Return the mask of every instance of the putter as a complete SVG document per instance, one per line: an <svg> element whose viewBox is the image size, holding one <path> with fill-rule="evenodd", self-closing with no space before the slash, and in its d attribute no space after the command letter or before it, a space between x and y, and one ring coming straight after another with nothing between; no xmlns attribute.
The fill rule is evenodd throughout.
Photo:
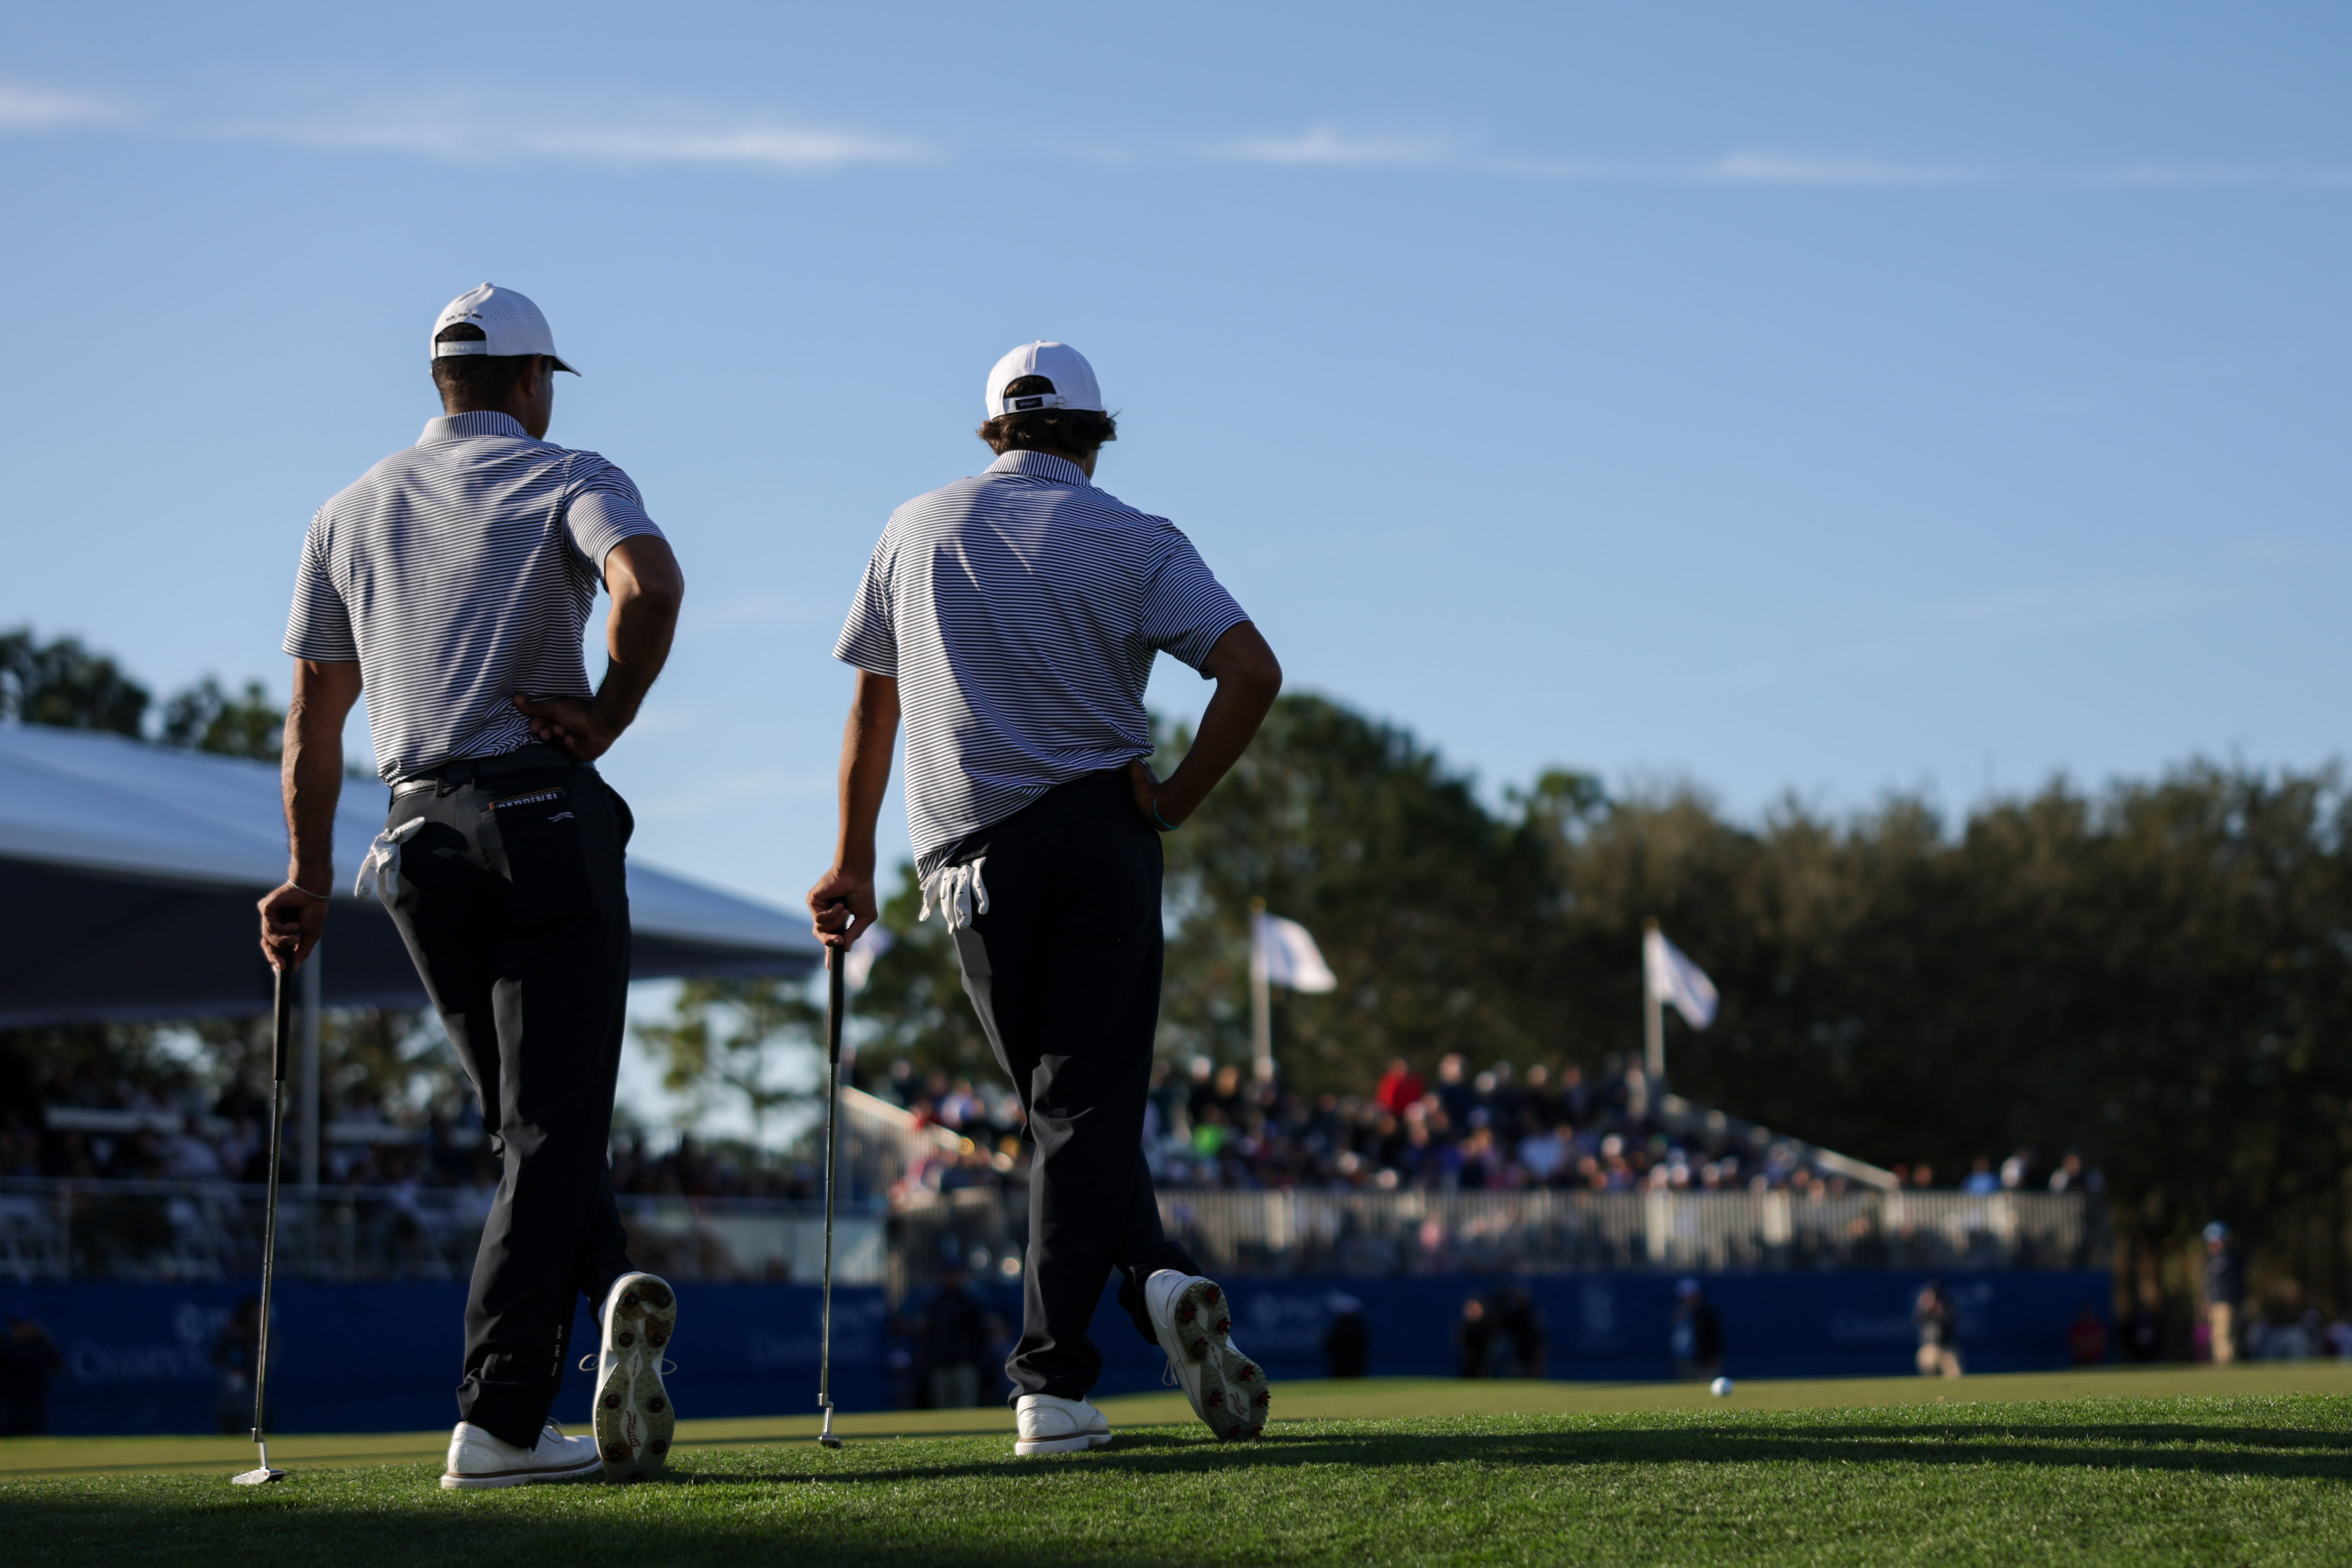
<svg viewBox="0 0 2352 1568"><path fill-rule="evenodd" d="M252 1436L258 1451L258 1468L232 1477L232 1485L260 1486L283 1479L288 1472L271 1467L267 1448L266 1417L266 1386L270 1309L282 1145L283 1116L290 1027L291 999L286 969L275 970L274 1018L272 1061L273 1087L262 1280L254 1380L256 1392Z"/></svg>
<svg viewBox="0 0 2352 1568"><path fill-rule="evenodd" d="M839 1449L844 1441L832 1431L834 1411L829 1387L835 1207L837 1173L836 1138L845 996L845 952L828 948L827 1052L828 1074L824 1145L825 1168L819 1406L824 1416L818 1440L823 1448Z"/></svg>

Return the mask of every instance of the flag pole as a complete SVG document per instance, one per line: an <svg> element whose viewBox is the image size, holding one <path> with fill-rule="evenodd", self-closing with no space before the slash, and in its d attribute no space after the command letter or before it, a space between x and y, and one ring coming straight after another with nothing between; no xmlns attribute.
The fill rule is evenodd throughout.
<svg viewBox="0 0 2352 1568"><path fill-rule="evenodd" d="M1266 905L1263 897L1250 900L1249 940L1254 1070L1256 1082L1268 1084L1274 1081L1275 1071L1271 1041L1270 988L1263 927Z"/></svg>
<svg viewBox="0 0 2352 1568"><path fill-rule="evenodd" d="M1662 999L1655 981L1650 955L1652 946L1660 939L1660 927L1656 918L1648 918L1643 922L1643 987L1644 1004L1644 1061L1646 1073L1654 1088L1663 1092L1664 1081L1664 1049Z"/></svg>

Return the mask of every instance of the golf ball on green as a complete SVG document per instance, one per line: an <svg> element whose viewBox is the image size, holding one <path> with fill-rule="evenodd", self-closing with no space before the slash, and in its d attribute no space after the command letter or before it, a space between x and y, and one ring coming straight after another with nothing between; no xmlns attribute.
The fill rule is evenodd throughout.
<svg viewBox="0 0 2352 1568"><path fill-rule="evenodd" d="M1718 1376L1709 1385L1711 1394L1718 1397L1727 1397L1733 1391L1734 1385L1732 1380L1724 1376Z"/></svg>

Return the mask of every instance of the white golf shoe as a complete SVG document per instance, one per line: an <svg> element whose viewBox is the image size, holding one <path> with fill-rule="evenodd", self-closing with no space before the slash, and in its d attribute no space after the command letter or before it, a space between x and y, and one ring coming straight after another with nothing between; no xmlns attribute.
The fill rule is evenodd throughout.
<svg viewBox="0 0 2352 1568"><path fill-rule="evenodd" d="M1016 1404L1017 1438L1014 1450L1017 1456L1078 1451L1108 1446L1112 1437L1104 1413L1085 1399L1073 1400L1047 1395L1024 1395Z"/></svg>
<svg viewBox="0 0 2352 1568"><path fill-rule="evenodd" d="M665 1469L677 1419L662 1380L663 1353L674 1334L677 1313L675 1291L660 1278L640 1271L622 1276L609 1290L604 1309L593 1408L594 1450L600 1455L608 1479L620 1483L650 1480Z"/></svg>
<svg viewBox="0 0 2352 1568"><path fill-rule="evenodd" d="M1168 1356L1172 1380L1185 1392L1196 1414L1223 1441L1260 1436L1270 1407L1270 1392L1264 1370L1250 1361L1231 1342L1230 1303L1220 1287L1205 1278L1164 1269L1152 1274L1145 1285L1146 1305L1160 1343Z"/></svg>
<svg viewBox="0 0 2352 1568"><path fill-rule="evenodd" d="M454 1429L440 1485L445 1490L471 1490L585 1479L596 1476L601 1463L595 1443L586 1437L566 1437L551 1419L530 1449L509 1445L471 1423L460 1422Z"/></svg>

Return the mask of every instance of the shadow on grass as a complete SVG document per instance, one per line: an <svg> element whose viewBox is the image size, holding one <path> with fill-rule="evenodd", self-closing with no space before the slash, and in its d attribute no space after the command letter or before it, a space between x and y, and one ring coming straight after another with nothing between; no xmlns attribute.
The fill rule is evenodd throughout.
<svg viewBox="0 0 2352 1568"><path fill-rule="evenodd" d="M859 1563L905 1568L1017 1548L1031 1568L1114 1561L1143 1567L1200 1561L1196 1542L1103 1539L1154 1478L1255 1479L1253 1494L1287 1499L1293 1518L1310 1516L1317 1466L1395 1473L1440 1507L1449 1493L1514 1492L1508 1472L1623 1466L1885 1466L1893 1469L2128 1470L2318 1484L2339 1493L2352 1479L2352 1432L2158 1421L2107 1425L1958 1418L1892 1423L1861 1421L1546 1431L1273 1431L1256 1443L1223 1446L1182 1429L1133 1431L1096 1453L1017 1461L1000 1449L977 1458L967 1445L859 1443L836 1455L809 1448L695 1453L669 1486L538 1488L524 1493L439 1494L428 1466L331 1472L258 1496L192 1477L0 1488L0 1533L12 1568L134 1563L157 1552L217 1568L364 1560L373 1568L464 1559L559 1561L645 1552L672 1568L741 1563L746 1553L787 1550L794 1564ZM1328 1519L1299 1537L1254 1539L1249 1554L1271 1563L1381 1551L1383 1519ZM1438 1538L1413 1543L1444 1552Z"/></svg>
<svg viewBox="0 0 2352 1568"><path fill-rule="evenodd" d="M676 1484L702 1486L809 1482L867 1485L990 1476L1015 1482L1034 1465L1036 1475L1066 1475L1067 1465L1134 1475L1241 1471L1328 1465L1414 1469L1467 1462L1483 1468L1752 1463L2122 1469L2352 1482L2352 1434L2168 1422L2074 1427L1993 1422L1927 1424L1900 1428L1869 1425L1767 1428L1340 1435L1272 1431L1255 1443L1223 1445L1176 1433L1132 1432L1102 1451L1012 1465L1004 1461L918 1463L879 1468L764 1469L680 1475Z"/></svg>

